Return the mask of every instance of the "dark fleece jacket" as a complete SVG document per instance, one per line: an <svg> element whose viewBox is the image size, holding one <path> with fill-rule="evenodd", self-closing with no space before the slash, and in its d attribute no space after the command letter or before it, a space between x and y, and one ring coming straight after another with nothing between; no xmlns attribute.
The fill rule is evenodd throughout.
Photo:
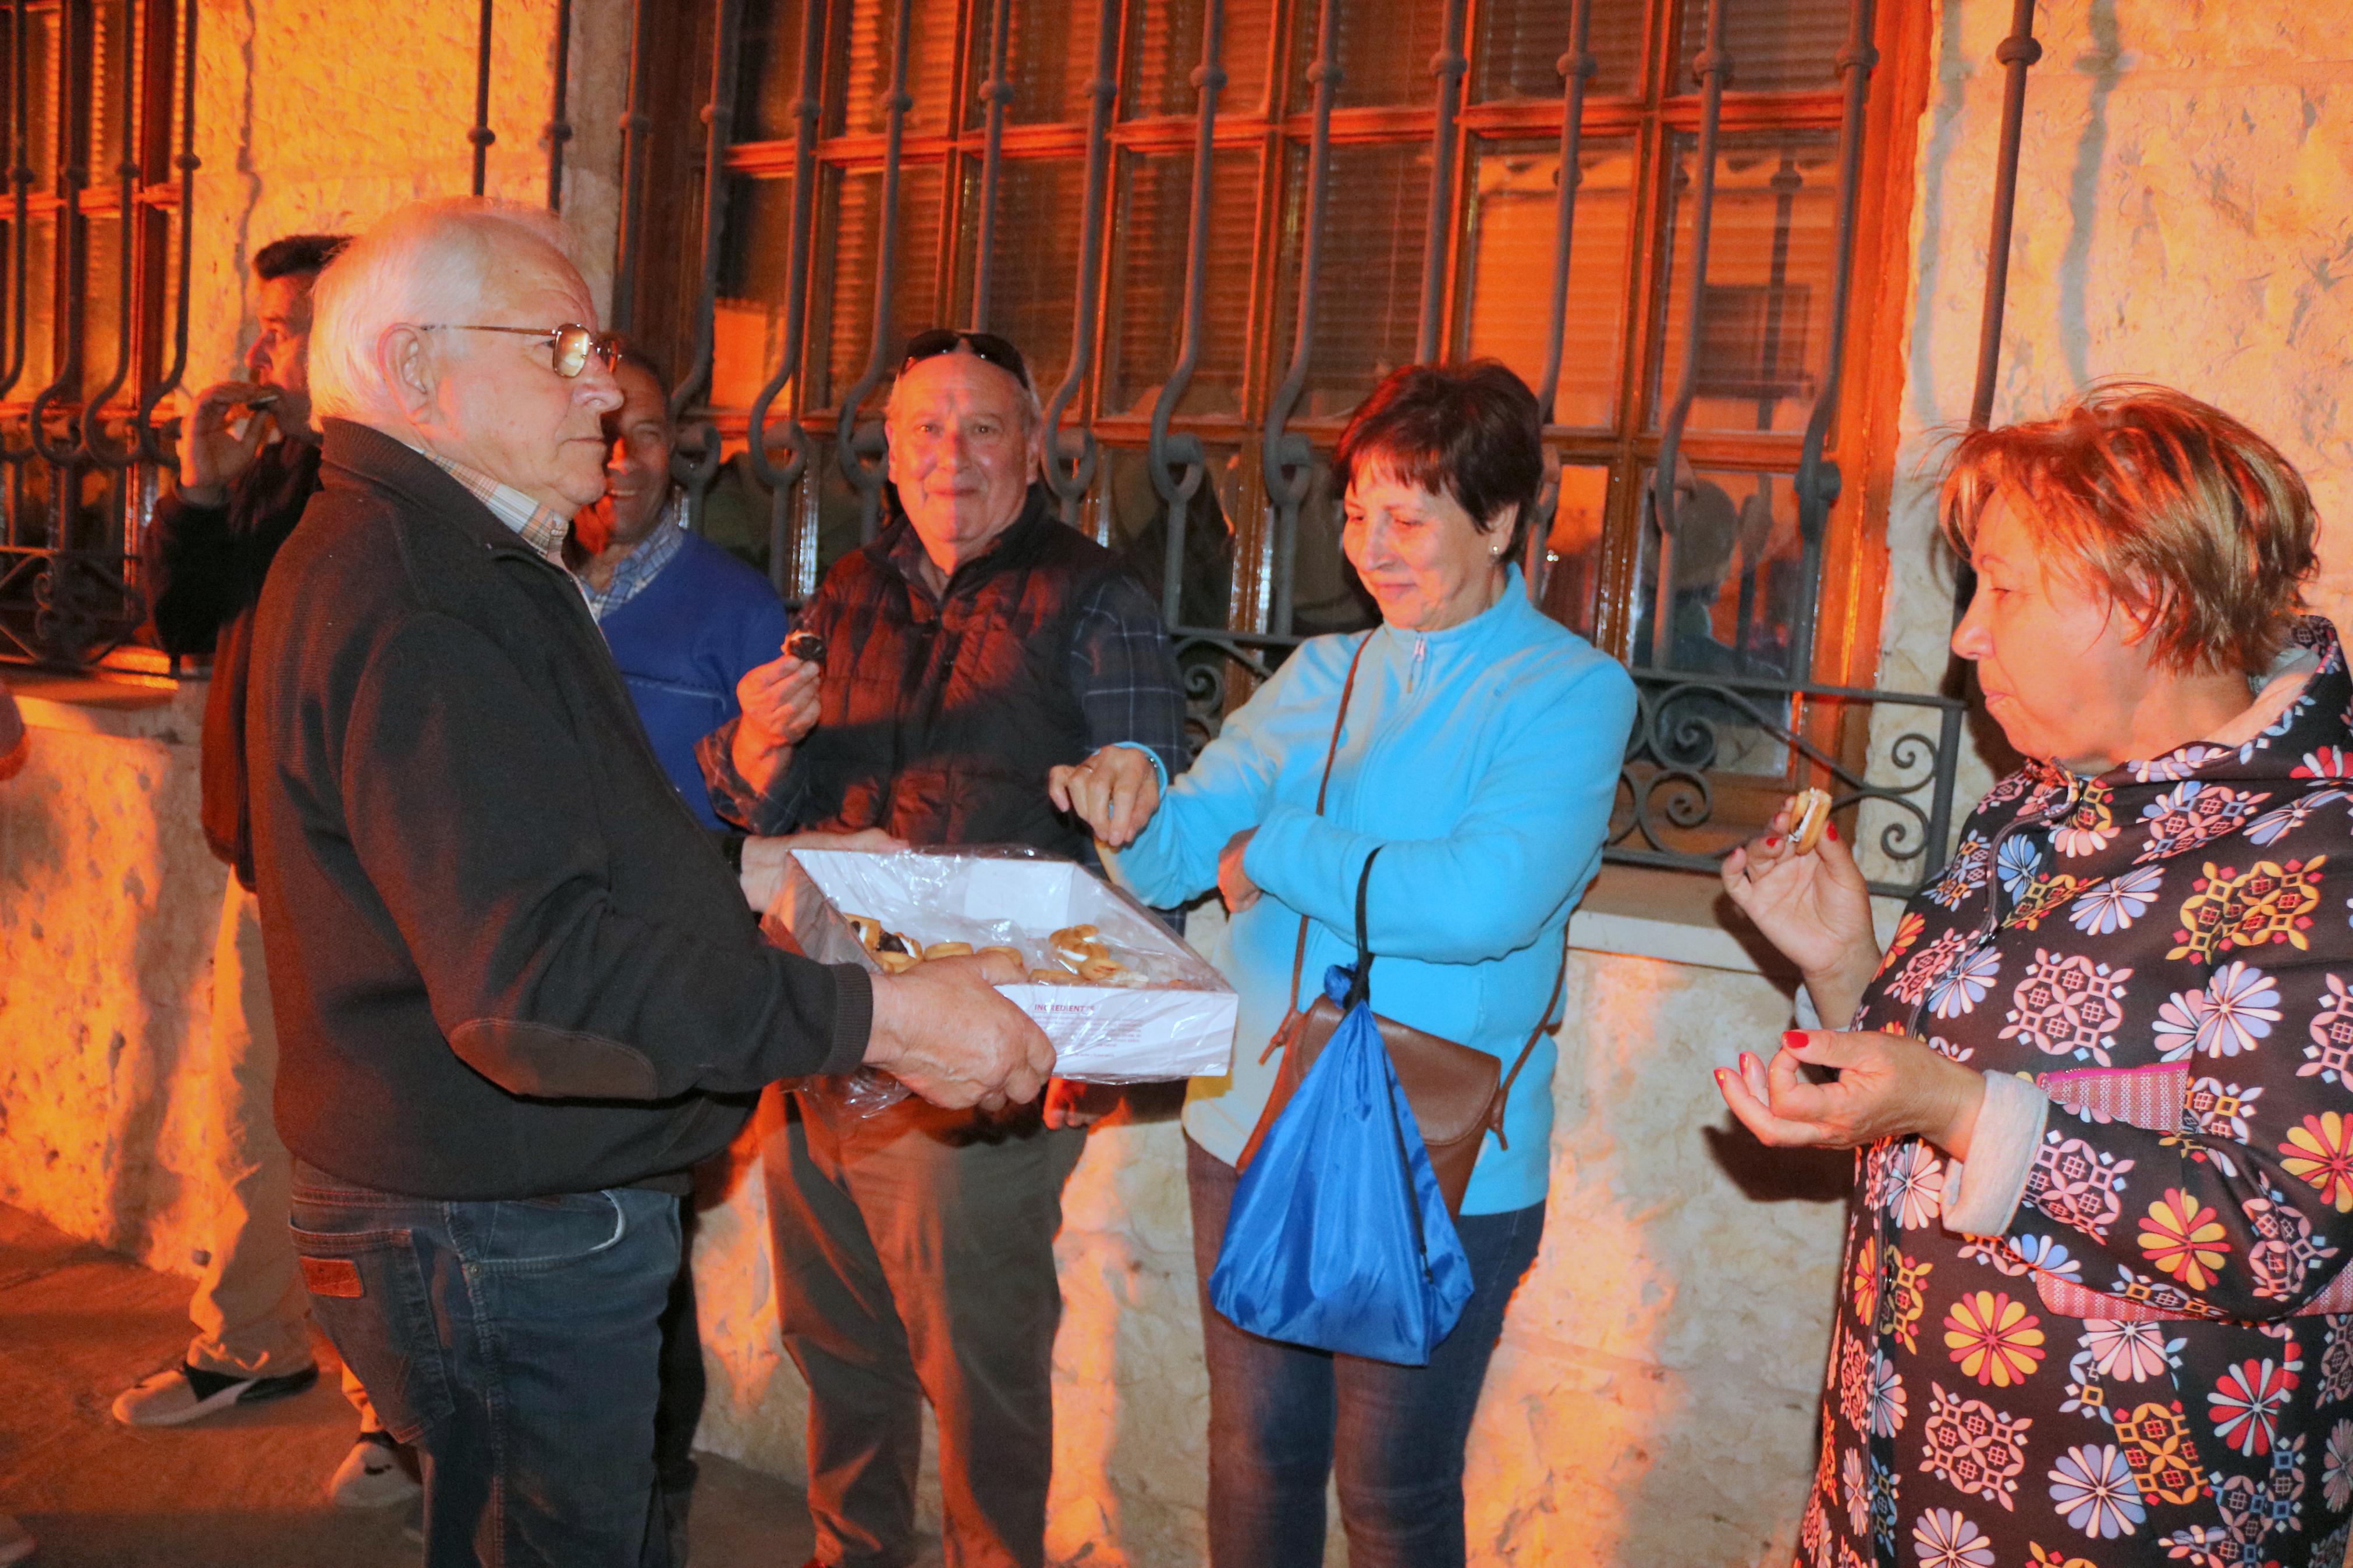
<svg viewBox="0 0 2353 1568"><path fill-rule="evenodd" d="M871 1019L871 986L855 967L828 967L764 946L730 868L667 780L575 584L524 544L455 479L398 441L366 426L325 421L322 489L274 563L259 606L250 680L248 742L259 889L280 1045L276 1115L288 1147L325 1172L396 1194L442 1199L522 1198L626 1184L666 1184L738 1131L754 1090L776 1079L853 1068L863 1056Z"/></svg>

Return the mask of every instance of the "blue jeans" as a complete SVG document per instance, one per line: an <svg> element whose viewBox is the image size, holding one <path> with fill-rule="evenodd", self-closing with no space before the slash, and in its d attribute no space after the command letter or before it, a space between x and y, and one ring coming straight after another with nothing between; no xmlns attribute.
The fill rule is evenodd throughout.
<svg viewBox="0 0 2353 1568"><path fill-rule="evenodd" d="M297 1161L292 1195L293 1237L319 1322L371 1393L385 1428L418 1449L424 1467L427 1568L668 1568L667 1539L656 1498L655 1429L661 1315L681 1259L678 1199L652 1190L617 1189L523 1200L448 1202L406 1197L355 1185Z"/></svg>
<svg viewBox="0 0 2353 1568"><path fill-rule="evenodd" d="M1236 1171L1187 1139L1187 1171L1210 1396L1208 1531L1212 1568L1319 1568L1324 1561L1326 1480L1335 1470L1351 1568L1459 1568L1465 1561L1462 1476L1467 1436L1509 1299L1535 1256L1545 1216L1544 1203L1504 1214L1461 1216L1456 1226L1472 1267L1475 1289L1459 1322L1424 1367L1409 1367L1281 1343L1240 1330L1208 1305L1207 1283L1216 1263L1238 1179Z"/></svg>

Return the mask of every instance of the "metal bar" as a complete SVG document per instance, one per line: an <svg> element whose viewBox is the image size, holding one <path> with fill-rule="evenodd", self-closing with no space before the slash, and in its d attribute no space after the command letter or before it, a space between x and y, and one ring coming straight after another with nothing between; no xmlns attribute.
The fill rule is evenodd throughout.
<svg viewBox="0 0 2353 1568"><path fill-rule="evenodd" d="M1846 103L1840 133L1838 204L1829 342L1823 383L1809 417L1795 485L1803 563L1797 613L1790 633L1790 675L1800 681L1810 677L1823 557L1830 511L1843 489L1840 467L1825 458L1827 437L1841 392L1865 135L1869 82L1879 58L1873 43L1876 0L1852 0L1848 37L1836 63L1844 79Z"/></svg>
<svg viewBox="0 0 2353 1568"><path fill-rule="evenodd" d="M817 180L816 144L820 113L827 0L807 0L803 9L798 97L794 107L796 123L793 202L786 257L786 340L776 370L754 401L750 413L747 456L754 472L771 489L770 578L780 595L799 600L814 590L815 584L798 582L789 542L794 489L806 469L813 445L798 416L806 305L812 255L810 232ZM767 421L770 409L788 380L796 386L793 407L784 430L791 456L782 468L771 465L767 453Z"/></svg>
<svg viewBox="0 0 2353 1568"><path fill-rule="evenodd" d="M701 285L694 322L694 350L691 363L669 396L668 410L672 427L679 428L689 408L709 387L715 354L715 315L730 179L723 164L727 134L733 122L736 45L742 8L739 0L718 0L712 58L711 95L704 112L706 141L701 247ZM705 423L701 432L701 446L691 454L682 445L674 449L671 473L686 492L688 527L700 533L703 500L720 467L723 445L715 427Z"/></svg>
<svg viewBox="0 0 2353 1568"><path fill-rule="evenodd" d="M477 65L475 121L467 137L472 146L471 194L478 197L485 195L488 149L496 139L489 122L494 7L495 0L481 0Z"/></svg>
<svg viewBox="0 0 2353 1568"><path fill-rule="evenodd" d="M1417 347L1417 361L1427 363L1439 360L1445 299L1447 244L1452 229L1451 221L1457 120L1467 61L1462 48L1468 0L1448 0L1441 49L1430 61L1431 73L1440 80L1435 103L1430 195L1425 243L1423 289Z"/></svg>
<svg viewBox="0 0 2353 1568"><path fill-rule="evenodd" d="M5 374L0 374L0 396L12 390L22 377L26 365L29 324L26 287L29 188L35 176L29 163L29 82L26 63L26 5L24 0L11 4L11 60L8 181L13 189L11 302L0 320L10 339L8 364Z"/></svg>
<svg viewBox="0 0 2353 1568"><path fill-rule="evenodd" d="M613 330L627 334L633 326L635 287L638 256L643 243L645 169L648 156L647 140L653 122L646 106L650 42L649 34L652 0L634 0L626 108L620 121L623 142L621 163L622 188L610 316Z"/></svg>
<svg viewBox="0 0 2353 1568"><path fill-rule="evenodd" d="M1989 426L1995 397L2003 323L2028 74L2042 57L2042 47L2033 35L2033 0L2015 0L2011 32L1997 48L1996 58L2005 68L2004 101L1992 198L1987 274L1981 316L1978 356L1968 423L1971 429ZM1956 563L1952 622L1957 630L1975 593L1977 581L1973 564L1964 557ZM1956 654L1948 663L1947 681L1969 679L1963 660Z"/></svg>
<svg viewBox="0 0 2353 1568"><path fill-rule="evenodd" d="M1756 429L1769 432L1781 398L1773 378L1781 360L1785 321L1785 300L1795 198L1804 184L1793 155L1785 150L1780 165L1767 184L1775 197L1775 212L1760 353L1760 372Z"/></svg>
<svg viewBox="0 0 2353 1568"><path fill-rule="evenodd" d="M187 366L190 321L190 292L195 175L202 162L194 154L197 27L200 0L180 0L185 17L180 68L179 152L174 162L180 177L177 210L178 237L173 359L170 366L142 400L134 423L142 459L159 468L172 465L173 456L164 448L153 419L156 407L180 385Z"/></svg>
<svg viewBox="0 0 2353 1568"><path fill-rule="evenodd" d="M1228 78L1221 65L1225 16L1223 0L1206 0L1202 63L1192 75L1198 99L1187 268L1186 297L1179 359L1155 399L1150 420L1146 466L1155 489L1164 503L1167 522L1163 590L1165 619L1175 622L1181 586L1185 529L1191 498L1206 477L1207 455L1196 434L1170 435L1169 422L1188 387L1201 356L1204 328L1207 256L1213 174L1217 101Z"/></svg>
<svg viewBox="0 0 2353 1568"><path fill-rule="evenodd" d="M1696 391L1707 260L1713 214L1716 152L1724 93L1732 64L1723 47L1724 0L1707 0L1704 47L1694 62L1695 74L1703 88L1703 110L1695 153L1693 237L1685 351L1676 396L1662 429L1661 446L1653 475L1654 512L1660 534L1661 605L1667 603L1668 563L1673 523L1674 470L1683 431ZM1670 658L1671 628L1654 610L1651 638L1653 663L1663 666Z"/></svg>
<svg viewBox="0 0 2353 1568"><path fill-rule="evenodd" d="M1620 784L1629 809L1615 819L1605 858L1621 863L1698 869L1712 868L1728 845L1705 850L1672 849L1675 837L1708 826L1714 816L1716 753L1722 731L1762 732L1778 739L1832 791L1840 808L1875 800L1900 814L1879 834L1878 847L1893 863L1922 866L1921 884L1941 868L1966 703L1957 698L1771 680L1636 671L1638 715L1620 770ZM1936 740L1916 727L1899 728L1883 750L1892 775L1874 781L1870 759L1851 763L1810 739L1790 714L1806 704L1841 701L1936 711L1939 719ZM1915 888L1891 882L1873 884L1874 892L1905 894ZM1637 834L1647 847L1626 847Z"/></svg>
<svg viewBox="0 0 2353 1568"><path fill-rule="evenodd" d="M124 39L126 69L121 98L119 160L115 171L117 177L118 280L117 356L114 369L102 389L85 395L79 426L79 449L84 459L115 469L128 466L139 454L135 437L119 451L107 446L102 434L103 409L120 392L131 374L135 281L134 246L139 219L136 197L141 167L136 159L136 58L130 36ZM103 58L92 58L93 79L103 79ZM124 12L126 30L134 25L129 5Z"/></svg>
<svg viewBox="0 0 2353 1568"><path fill-rule="evenodd" d="M881 384L888 371L894 335L892 300L896 281L899 195L902 179L905 119L913 103L907 86L912 44L912 0L898 0L893 47L892 88L888 100L880 233L869 362L859 381L849 390L837 416L835 437L837 463L860 498L861 538L871 542L879 531L881 486L886 473L881 462L869 464L861 455L857 416L860 405Z"/></svg>
<svg viewBox="0 0 2353 1568"><path fill-rule="evenodd" d="M1989 426L1995 395L2003 322L2028 73L2042 55L2042 47L2033 35L2034 0L2014 0L2012 30L1995 52L2006 72L2000 135L1996 165L1985 294L1981 315L1978 357L1969 421L1972 429Z"/></svg>
<svg viewBox="0 0 2353 1568"><path fill-rule="evenodd" d="M89 30L85 23L91 0L65 0L59 10L57 87L55 99L57 189L60 203L53 245L52 278L55 321L61 331L56 374L34 399L29 414L29 432L35 451L54 468L69 470L79 452L77 440L51 441L44 424L50 406L78 397L82 383L88 286L86 219L80 211L80 194L88 180L87 93L88 81L73 69ZM67 492L76 486L70 472L52 477L52 530L58 532L73 507Z"/></svg>
<svg viewBox="0 0 2353 1568"><path fill-rule="evenodd" d="M1575 0L1570 26L1570 45L1557 63L1565 82L1554 248L1553 279L1547 318L1547 354L1539 389L1540 424L1552 425L1563 365L1577 193L1581 184L1581 144L1583 103L1587 83L1599 66L1588 47L1593 0Z"/></svg>
<svg viewBox="0 0 2353 1568"><path fill-rule="evenodd" d="M985 89L987 110L980 210L977 223L976 277L971 324L975 331L987 329L992 283L1005 113L1014 93L1008 74L1010 22L1013 0L995 0L989 80Z"/></svg>
<svg viewBox="0 0 2353 1568"><path fill-rule="evenodd" d="M1261 455L1264 486L1275 510L1275 563L1271 626L1284 633L1293 629L1298 511L1313 487L1315 457L1305 435L1286 430L1287 424L1303 392L1312 360L1314 311L1318 291L1332 112L1343 73L1337 58L1337 0L1320 0L1316 58L1307 73L1314 89L1307 187L1293 348L1289 367L1269 406L1263 434Z"/></svg>
<svg viewBox="0 0 2353 1568"><path fill-rule="evenodd" d="M1091 420L1079 430L1077 452L1065 453L1060 420L1082 384L1094 354L1103 210L1110 160L1110 121L1116 97L1121 0L1101 0L1094 77L1088 82L1091 104L1081 226L1081 260L1071 354L1066 375L1045 408L1045 478L1060 500L1062 520L1075 526L1096 470L1097 449ZM1066 460L1071 465L1067 477L1061 466Z"/></svg>
<svg viewBox="0 0 2353 1568"><path fill-rule="evenodd" d="M547 206L557 214L562 211L565 151L575 132L567 116L568 68L571 41L573 0L557 0L552 107L549 126L549 181Z"/></svg>

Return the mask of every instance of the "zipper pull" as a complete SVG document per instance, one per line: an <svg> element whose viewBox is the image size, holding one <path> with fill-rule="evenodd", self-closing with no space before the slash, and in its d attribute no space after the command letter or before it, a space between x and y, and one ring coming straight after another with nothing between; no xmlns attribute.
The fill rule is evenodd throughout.
<svg viewBox="0 0 2353 1568"><path fill-rule="evenodd" d="M1409 693L1418 689L1419 674L1422 667L1426 651L1426 637L1418 635L1409 668L1408 688Z"/></svg>

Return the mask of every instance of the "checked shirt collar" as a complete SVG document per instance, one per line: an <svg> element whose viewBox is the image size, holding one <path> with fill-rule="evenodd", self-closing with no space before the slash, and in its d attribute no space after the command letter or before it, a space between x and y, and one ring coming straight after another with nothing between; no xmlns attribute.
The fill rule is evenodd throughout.
<svg viewBox="0 0 2353 1568"><path fill-rule="evenodd" d="M661 572L675 558L686 541L684 494L674 489L653 531L616 565L607 587L600 593L581 576L582 590L593 617L600 622L650 586Z"/></svg>
<svg viewBox="0 0 2353 1568"><path fill-rule="evenodd" d="M564 568L563 547L570 530L572 514L542 502L479 471L412 444L412 447L458 481L482 502L502 524L517 534L529 548L560 568Z"/></svg>

